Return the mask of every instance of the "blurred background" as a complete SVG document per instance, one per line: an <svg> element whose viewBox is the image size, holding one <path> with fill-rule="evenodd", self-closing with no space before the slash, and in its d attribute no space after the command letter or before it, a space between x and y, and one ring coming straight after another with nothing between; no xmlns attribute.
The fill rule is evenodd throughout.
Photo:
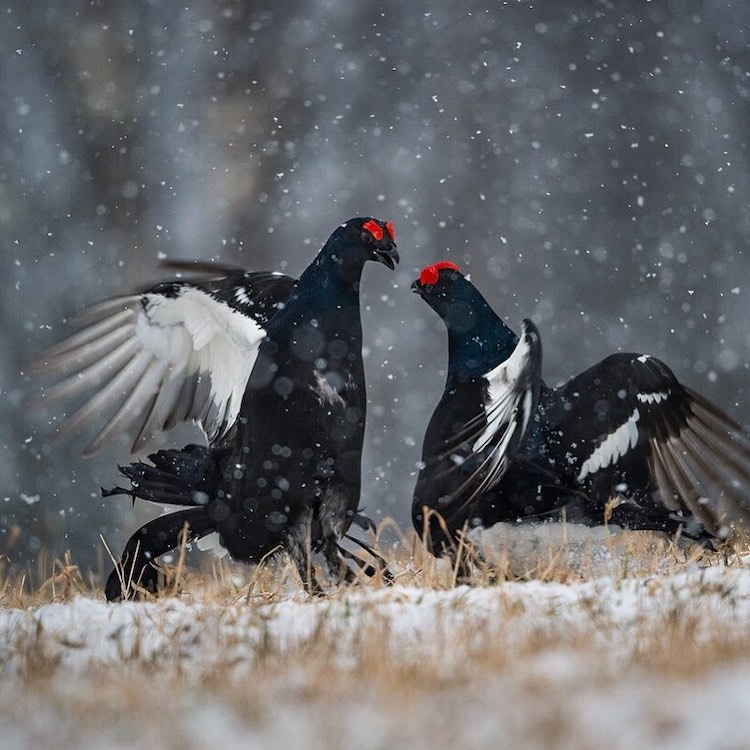
<svg viewBox="0 0 750 750"><path fill-rule="evenodd" d="M124 443L91 459L80 458L86 440L52 443L48 423L55 415L29 409L25 401L40 385L19 373L19 363L66 334L65 316L102 298L148 286L165 276L157 266L162 257L216 259L248 267L299 274L338 223L354 215L372 214L395 222L402 262L394 275L379 265L366 268L362 295L370 402L363 501L370 513L406 523L424 426L442 390L446 357L444 332L437 318L408 288L421 265L448 257L461 265L512 327L530 315L542 330L547 382L558 383L617 349L647 352L663 357L683 380L749 424L750 278L750 4L743 2L560 2L358 3L336 0L254 2L137 0L79 2L6 0L0 9L0 209L2 345L0 364L0 551L21 567L65 553L94 571L107 566L100 534L116 553L144 516L126 498L101 500L98 487L116 482L116 464L128 460ZM169 444L196 437L172 434Z"/></svg>

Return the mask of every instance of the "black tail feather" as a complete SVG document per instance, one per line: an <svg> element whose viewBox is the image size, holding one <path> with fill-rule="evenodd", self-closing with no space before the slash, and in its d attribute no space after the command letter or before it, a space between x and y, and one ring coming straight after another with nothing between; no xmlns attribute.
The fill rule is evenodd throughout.
<svg viewBox="0 0 750 750"><path fill-rule="evenodd" d="M215 451L209 451L205 446L189 445L181 450L161 450L149 456L150 463L139 461L119 467L120 473L131 482L131 487L127 489L117 486L110 489L102 489L102 496L106 497L122 494L160 504L190 506L196 507L205 505L217 485L220 469Z"/></svg>
<svg viewBox="0 0 750 750"><path fill-rule="evenodd" d="M158 557L178 547L182 541L181 536L183 530L187 528L187 541L193 541L215 530L215 524L202 508L190 508L165 515L152 520L137 530L128 541L122 554L120 564L110 575L105 586L105 595L108 601L115 601L125 598L135 598L138 587L153 592L158 588L159 569L155 562Z"/></svg>

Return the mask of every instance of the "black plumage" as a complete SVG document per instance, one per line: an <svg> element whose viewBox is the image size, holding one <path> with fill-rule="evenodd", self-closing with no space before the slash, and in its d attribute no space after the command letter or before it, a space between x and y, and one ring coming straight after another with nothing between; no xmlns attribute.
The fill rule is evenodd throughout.
<svg viewBox="0 0 750 750"><path fill-rule="evenodd" d="M85 371L67 380L86 380L86 369L105 356L108 384L93 383L99 390L73 419L75 428L90 423L103 406L118 411L90 446L94 449L126 427L137 433L136 447L153 432L183 420L197 421L209 437L209 446L188 446L181 450L160 451L121 470L132 486L106 491L105 495L123 492L155 503L188 506L144 525L127 543L120 568L111 574L105 588L108 600L121 597L124 583L140 581L153 588L156 576L155 558L178 545L183 528L190 540L217 531L224 547L237 559L254 563L279 550L287 551L307 586L319 589L310 565L310 551L322 551L332 576L352 574L342 564L340 541L354 521L365 523L358 514L366 403L359 296L361 274L366 260L376 260L393 269L398 259L392 225L369 217L353 219L339 226L297 282L285 276L228 270L219 279L161 284L142 295L99 306L91 316L91 327L50 351L43 361L58 372ZM71 395L65 386L52 391L53 399Z"/></svg>
<svg viewBox="0 0 750 750"><path fill-rule="evenodd" d="M611 523L632 528L684 533L697 538L725 538L731 525L750 522L750 438L733 419L688 387L680 383L664 363L649 355L616 353L558 387L548 387L541 378L541 341L534 325L525 320L520 338L499 318L473 284L449 261L426 267L413 287L444 321L448 334L448 369L445 390L427 427L412 508L414 528L428 539L436 555L454 549L460 532L498 523L562 518L590 525Z"/></svg>

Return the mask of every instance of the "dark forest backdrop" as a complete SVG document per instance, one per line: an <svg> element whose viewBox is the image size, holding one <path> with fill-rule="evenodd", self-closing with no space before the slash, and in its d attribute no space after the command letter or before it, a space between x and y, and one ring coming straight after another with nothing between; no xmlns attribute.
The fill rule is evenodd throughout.
<svg viewBox="0 0 750 750"><path fill-rule="evenodd" d="M408 289L420 265L446 257L464 266L494 305L513 325L530 315L543 331L546 380L556 383L616 349L645 351L663 357L682 379L749 423L750 277L750 4L743 2L424 2L357 3L344 0L250 2L137 0L80 2L7 0L0 5L0 210L2 337L0 364L0 548L19 563L70 549L76 562L98 566L101 533L118 550L141 512L124 500L101 501L97 488L113 483L123 447L86 461L79 456L84 443L56 444L47 439L49 414L32 412L23 404L34 385L19 375L18 362L65 334L64 316L102 298L159 280L158 258L215 258L253 268L300 272L337 224L353 215L374 214L395 221L402 263L396 274L368 267L363 289L370 398L364 501L370 511L406 520L423 427L442 389L445 344L439 320Z"/></svg>

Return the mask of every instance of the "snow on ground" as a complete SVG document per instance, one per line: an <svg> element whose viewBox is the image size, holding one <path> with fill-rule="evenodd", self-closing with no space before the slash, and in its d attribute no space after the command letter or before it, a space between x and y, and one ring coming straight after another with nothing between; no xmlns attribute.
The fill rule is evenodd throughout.
<svg viewBox="0 0 750 750"><path fill-rule="evenodd" d="M684 574L636 579L603 578L580 583L507 583L496 587L435 590L402 587L354 589L323 600L300 596L274 603L201 601L197 596L113 605L83 597L30 609L0 608L0 735L3 748L56 746L197 747L220 743L224 747L431 747L452 744L458 747L744 748L750 745L750 569L741 565L695 568Z"/></svg>
<svg viewBox="0 0 750 750"><path fill-rule="evenodd" d="M359 589L333 599L309 599L305 597L268 604L225 604L168 598L149 603L128 602L115 605L81 596L67 603L50 603L33 610L0 609L0 652L6 677L23 672L28 647L38 648L69 674L80 674L92 667L115 665L135 659L168 667L175 659L197 671L229 663L239 670L251 669L259 648L288 653L307 644L322 628L336 639L336 656L344 664L356 656L357 634L369 623L388 631L390 650L401 653L405 659L432 657L450 638L451 631L464 632L468 627L480 640L501 628L504 635L520 637L541 629L553 633L590 631L593 638L605 638L612 660L626 658L645 629L660 627L666 614L673 611L697 617L696 635L704 637L702 629L719 620L725 628L750 626L750 569L703 568L674 577L621 580L602 579L578 584L533 582L505 584L494 588L459 587L448 592L415 588ZM441 653L449 669L453 655Z"/></svg>

